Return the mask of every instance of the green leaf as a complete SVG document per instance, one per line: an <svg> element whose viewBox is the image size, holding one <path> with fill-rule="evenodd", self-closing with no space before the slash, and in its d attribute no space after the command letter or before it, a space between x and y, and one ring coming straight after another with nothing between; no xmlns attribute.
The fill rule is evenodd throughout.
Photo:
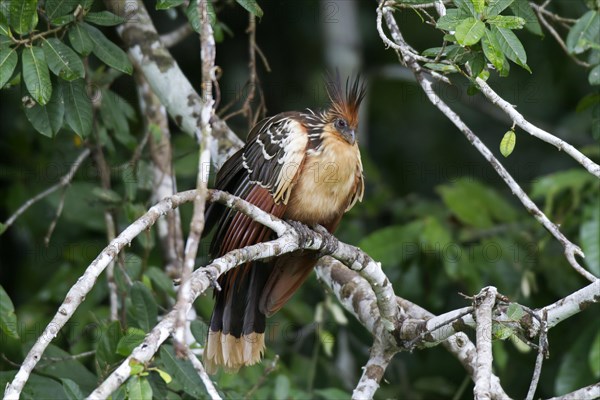
<svg viewBox="0 0 600 400"><path fill-rule="evenodd" d="M473 56L468 62L471 69L471 76L475 78L479 76L485 67L485 58L483 53L482 52L478 52L473 55Z"/></svg>
<svg viewBox="0 0 600 400"><path fill-rule="evenodd" d="M58 17L66 15L72 13L79 2L71 0L46 0L45 5L45 9L47 17L52 20Z"/></svg>
<svg viewBox="0 0 600 400"><path fill-rule="evenodd" d="M203 398L206 394L205 388L196 371L189 360L183 360L176 357L172 346L167 345L163 345L160 350L160 361L163 365L163 369L173 377L174 381L178 382L181 386L183 391L194 398Z"/></svg>
<svg viewBox="0 0 600 400"><path fill-rule="evenodd" d="M90 54L94 48L94 44L92 41L90 36L87 31L83 28L81 23L76 23L69 29L68 34L69 40L73 48L79 53L84 56L86 56Z"/></svg>
<svg viewBox="0 0 600 400"><path fill-rule="evenodd" d="M145 332L149 332L156 325L158 312L156 300L148 288L142 283L138 281L131 286L127 307L128 320L131 320L132 325L139 327Z"/></svg>
<svg viewBox="0 0 600 400"><path fill-rule="evenodd" d="M576 107L576 112L579 113L595 105L600 105L600 93L592 93L585 96L585 97L580 100Z"/></svg>
<svg viewBox="0 0 600 400"><path fill-rule="evenodd" d="M185 0L158 0L155 7L158 10L163 10L170 9L170 8L178 6L184 3Z"/></svg>
<svg viewBox="0 0 600 400"><path fill-rule="evenodd" d="M594 67L590 72L588 78L590 85L600 85L600 64Z"/></svg>
<svg viewBox="0 0 600 400"><path fill-rule="evenodd" d="M103 62L113 68L130 75L133 71L133 67L124 51L114 43L107 38L100 30L88 24L83 23L82 26L88 33L90 38L94 45L93 53Z"/></svg>
<svg viewBox="0 0 600 400"><path fill-rule="evenodd" d="M91 392L96 385L97 377L69 352L65 351L54 345L50 344L44 353L45 360L60 359L60 362L41 362L36 367L36 372L52 378L60 379L65 378L73 380L84 392ZM23 350L28 351L33 344L33 341L23 345Z"/></svg>
<svg viewBox="0 0 600 400"><path fill-rule="evenodd" d="M116 353L126 357L130 355L135 348L142 343L145 337L144 331L138 328L130 327L132 328L128 328L125 334L119 341L116 349Z"/></svg>
<svg viewBox="0 0 600 400"><path fill-rule="evenodd" d="M114 132L116 139L123 145L132 149L136 147L137 141L130 133L130 129L128 119L126 113L130 107L127 101L109 89L101 89L101 95L100 114L103 122L106 127Z"/></svg>
<svg viewBox="0 0 600 400"><path fill-rule="evenodd" d="M427 63L423 66L432 70L441 72L450 73L456 72L459 70L453 65L438 63Z"/></svg>
<svg viewBox="0 0 600 400"><path fill-rule="evenodd" d="M471 0L453 0L453 2L461 12L471 16L473 17L477 17L478 16L476 12L473 4Z"/></svg>
<svg viewBox="0 0 600 400"><path fill-rule="evenodd" d="M70 379L66 378L61 378L62 385L68 400L78 400L86 397L81 390L77 383Z"/></svg>
<svg viewBox="0 0 600 400"><path fill-rule="evenodd" d="M67 81L62 81L63 95L65 103L65 119L69 127L78 135L82 138L86 138L91 133L93 120L92 105L91 101L86 91L85 82L81 79L69 82Z"/></svg>
<svg viewBox="0 0 600 400"><path fill-rule="evenodd" d="M145 274L150 278L153 283L153 287L157 287L168 295L170 296L174 296L175 292L172 279L169 278L163 270L158 268L153 265L146 270Z"/></svg>
<svg viewBox="0 0 600 400"><path fill-rule="evenodd" d="M117 353L117 348L121 338L122 338L122 333L120 324L118 321L114 321L107 326L102 330L101 335L96 345L96 366L100 377L105 377L111 372L113 365L121 361L123 357Z"/></svg>
<svg viewBox="0 0 600 400"><path fill-rule="evenodd" d="M516 142L516 135L514 131L510 130L505 133L505 134L502 139L500 145L500 150L501 154L505 157L507 157L513 152Z"/></svg>
<svg viewBox="0 0 600 400"><path fill-rule="evenodd" d="M592 273L597 276L600 275L600 210L596 201L594 206L590 207L586 210L589 217L583 223L580 227L580 242L585 255L585 262Z"/></svg>
<svg viewBox="0 0 600 400"><path fill-rule="evenodd" d="M571 54L580 54L598 44L598 38L600 38L600 15L598 11L590 10L580 18L578 20L569 32L566 42L567 48Z"/></svg>
<svg viewBox="0 0 600 400"><path fill-rule="evenodd" d="M591 374L586 362L589 358L589 351L595 336L597 335L597 323L591 323L584 329L579 328L577 334L576 340L570 341L570 348L567 348L560 364L554 383L554 390L557 395L561 395L571 392L589 384L592 379Z"/></svg>
<svg viewBox="0 0 600 400"><path fill-rule="evenodd" d="M36 26L38 22L37 7L37 0L24 0L16 1L14 0L10 2L10 21L11 25L16 32L20 34L26 34L32 31Z"/></svg>
<svg viewBox="0 0 600 400"><path fill-rule="evenodd" d="M32 108L25 107L24 110L27 118L32 125L37 131L46 136L52 138L59 132L63 124L65 106L62 91L62 86L57 85L53 88L53 92L49 102L45 105L35 104Z"/></svg>
<svg viewBox="0 0 600 400"><path fill-rule="evenodd" d="M10 31L8 19L6 15L5 14L3 9L0 9L0 35L7 37L12 37L12 32Z"/></svg>
<svg viewBox="0 0 600 400"><path fill-rule="evenodd" d="M50 76L47 64L45 59L44 52L40 47L32 46L24 49L22 53L22 71L25 84L29 92L35 101L44 106L50 99L52 94L52 85L50 80Z"/></svg>
<svg viewBox="0 0 600 400"><path fill-rule="evenodd" d="M514 0L490 0L489 3L488 7L486 9L485 14L488 18L489 20L489 17L493 17L498 15L513 3Z"/></svg>
<svg viewBox="0 0 600 400"><path fill-rule="evenodd" d="M137 375L143 373L145 369L144 364L140 363L140 362L133 358L129 360L130 372L130 376Z"/></svg>
<svg viewBox="0 0 600 400"><path fill-rule="evenodd" d="M507 310L507 317L513 321L519 321L524 317L526 313L522 306L516 303L510 303L510 304Z"/></svg>
<svg viewBox="0 0 600 400"><path fill-rule="evenodd" d="M542 29L535 13L533 9L528 0L516 0L509 6L514 15L522 18L526 21L525 28L534 34L539 36L543 36Z"/></svg>
<svg viewBox="0 0 600 400"><path fill-rule="evenodd" d="M496 36L493 32L486 29L485 35L482 39L482 48L485 56L494 66L498 72L502 72L504 67L505 62L505 58L498 42Z"/></svg>
<svg viewBox="0 0 600 400"><path fill-rule="evenodd" d="M333 353L333 349L335 342L335 338L332 333L324 329L319 329L319 339L323 348L324 353L329 357L331 357Z"/></svg>
<svg viewBox="0 0 600 400"><path fill-rule="evenodd" d="M395 266L403 262L410 256L416 254L413 244L415 244L423 228L423 221L416 221L405 225L393 225L374 231L366 237L361 240L359 247L369 254L375 260L380 262L387 267L392 265Z"/></svg>
<svg viewBox="0 0 600 400"><path fill-rule="evenodd" d="M506 201L503 197L494 190L471 178L463 178L456 180L453 184L438 186L436 189L440 194L445 204L456 217L465 224L480 228L488 228L492 226L494 221L507 222L514 221L517 215L512 205Z"/></svg>
<svg viewBox="0 0 600 400"><path fill-rule="evenodd" d="M159 376L162 380L164 383L168 384L172 381L172 377L166 372L158 368L152 367L153 368L148 368L149 371L153 371L157 372Z"/></svg>
<svg viewBox="0 0 600 400"><path fill-rule="evenodd" d="M51 71L62 79L70 81L84 77L85 71L83 63L78 55L69 47L64 44L61 40L55 38L44 40L42 47L49 67Z"/></svg>
<svg viewBox="0 0 600 400"><path fill-rule="evenodd" d="M500 15L493 17L489 18L485 21L490 24L499 27L509 29L521 29L525 26L526 22L523 18L519 17L511 16L504 16Z"/></svg>
<svg viewBox="0 0 600 400"><path fill-rule="evenodd" d="M56 381L56 380L33 373L29 378L21 394L20 398L26 400L36 400L40 399L47 400L63 400L66 396L62 386ZM0 382L3 383L2 388L4 389L9 380L13 379L17 371L0 371Z"/></svg>
<svg viewBox="0 0 600 400"><path fill-rule="evenodd" d="M190 324L190 329L194 338L199 345L205 346L206 339L208 334L208 325L202 321L195 319Z"/></svg>
<svg viewBox="0 0 600 400"><path fill-rule="evenodd" d="M503 53L507 58L524 67L527 65L527 56L524 48L521 42L511 30L493 26L492 29Z"/></svg>
<svg viewBox="0 0 600 400"><path fill-rule="evenodd" d="M57 17L51 20L51 24L57 26L62 26L70 23L75 21L75 16L72 14L69 14L58 17Z"/></svg>
<svg viewBox="0 0 600 400"><path fill-rule="evenodd" d="M275 379L273 398L276 400L287 400L289 397L290 386L291 386L289 379L285 374L279 374Z"/></svg>
<svg viewBox="0 0 600 400"><path fill-rule="evenodd" d="M423 55L427 57L437 57L438 55L442 56L446 56L449 52L450 51L461 47L457 45L449 45L445 47L436 47L427 49L422 52L422 56Z"/></svg>
<svg viewBox="0 0 600 400"><path fill-rule="evenodd" d="M448 31L456 30L456 26L466 18L468 18L469 15L457 9L448 9L445 15L439 18L436 24L437 29L442 29Z"/></svg>
<svg viewBox="0 0 600 400"><path fill-rule="evenodd" d="M479 14L483 12L485 8L485 0L470 0L473 5L475 12Z"/></svg>
<svg viewBox="0 0 600 400"><path fill-rule="evenodd" d="M512 336L514 334L513 330L509 327L502 324L494 323L492 326L492 333L493 339L498 340L505 340Z"/></svg>
<svg viewBox="0 0 600 400"><path fill-rule="evenodd" d="M198 0L191 0L188 7L185 12L188 19L192 27L196 32L200 32L201 27L201 23L200 16L198 13ZM206 2L203 0L203 5L206 5L209 20L215 32L215 37L221 28L217 21L216 14L213 5L211 1Z"/></svg>
<svg viewBox="0 0 600 400"><path fill-rule="evenodd" d="M571 169L550 174L536 179L533 183L531 193L531 197L536 198L553 196L561 192L568 190L575 192L579 192L588 184L595 182L595 178L587 172L576 169Z"/></svg>
<svg viewBox="0 0 600 400"><path fill-rule="evenodd" d="M594 379L600 378L600 332L595 337L592 343L592 346L589 352L588 362L593 375L594 375Z"/></svg>
<svg viewBox="0 0 600 400"><path fill-rule="evenodd" d="M102 11L98 12L91 12L87 14L84 19L85 21L93 23L97 25L104 26L113 26L118 25L125 22L125 18L114 14L108 11Z"/></svg>
<svg viewBox="0 0 600 400"><path fill-rule="evenodd" d="M146 377L140 376L133 376L129 378L127 383L126 388L128 394L128 398L132 400L152 400L152 389Z"/></svg>
<svg viewBox="0 0 600 400"><path fill-rule="evenodd" d="M1 285L0 286L0 328L1 332L11 338L19 339L19 335L17 331L17 318L14 312L14 307L12 302L10 298Z"/></svg>
<svg viewBox="0 0 600 400"><path fill-rule="evenodd" d="M10 48L6 47L0 49L0 88L4 87L4 86L10 79L16 67L18 60L17 52L14 48Z"/></svg>
<svg viewBox="0 0 600 400"><path fill-rule="evenodd" d="M263 16L263 11L259 5L258 4L256 0L236 0L236 2L252 14L260 18Z"/></svg>
<svg viewBox="0 0 600 400"><path fill-rule="evenodd" d="M481 21L475 18L467 18L460 23L456 28L455 36L458 43L464 46L469 46L473 45L478 42L482 38L485 33L485 24Z"/></svg>

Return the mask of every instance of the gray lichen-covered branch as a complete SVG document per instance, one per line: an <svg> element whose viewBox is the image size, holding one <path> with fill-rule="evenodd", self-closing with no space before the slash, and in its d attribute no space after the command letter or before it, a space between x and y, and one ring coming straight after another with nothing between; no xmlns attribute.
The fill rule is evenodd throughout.
<svg viewBox="0 0 600 400"><path fill-rule="evenodd" d="M121 0L105 0L106 7L114 13L126 18L126 22L119 26L117 30L126 46L130 57L134 64L142 71L155 93L166 108L171 117L183 131L201 140L198 134L201 128L200 120L204 101L181 70L167 48L162 42L145 7L141 1ZM211 119L213 146L210 150L213 163L218 167L241 146L241 141L229 127L214 114ZM211 84L210 81L202 84Z"/></svg>

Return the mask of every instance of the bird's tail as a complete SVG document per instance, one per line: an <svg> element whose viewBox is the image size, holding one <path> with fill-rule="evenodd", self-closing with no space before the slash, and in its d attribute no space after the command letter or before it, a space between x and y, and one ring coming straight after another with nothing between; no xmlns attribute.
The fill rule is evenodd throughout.
<svg viewBox="0 0 600 400"><path fill-rule="evenodd" d="M252 365L260 361L265 349L265 340L266 316L259 309L259 300L263 289L270 273L271 265L259 262L255 262L228 272L220 281L222 288L216 295L216 302L211 319L208 337L204 353L204 364L208 373L215 374L221 366L225 372L232 373L237 372L240 367Z"/></svg>

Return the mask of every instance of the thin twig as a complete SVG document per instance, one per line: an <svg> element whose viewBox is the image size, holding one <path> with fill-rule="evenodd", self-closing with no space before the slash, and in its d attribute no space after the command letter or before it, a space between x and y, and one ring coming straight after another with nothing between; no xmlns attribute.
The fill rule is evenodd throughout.
<svg viewBox="0 0 600 400"><path fill-rule="evenodd" d="M47 248L48 246L55 228L63 210L66 197L66 189L63 189L57 208L55 215L49 227L46 235L44 238L44 243Z"/></svg>
<svg viewBox="0 0 600 400"><path fill-rule="evenodd" d="M167 49L176 45L185 39L194 32L194 31L190 23L186 22L181 26L166 34L160 35L160 40Z"/></svg>
<svg viewBox="0 0 600 400"><path fill-rule="evenodd" d="M583 253L579 247L570 242L529 197L489 149L462 120L434 91L432 82L423 72L419 65L405 45L404 40L390 9L379 7L377 11L377 28L384 42L389 40L383 32L381 25L382 16L385 16L386 23L392 34L396 46L405 64L413 70L418 82L431 102L464 134L469 141L485 158L526 208L563 246L566 259L575 270L587 279L594 282L597 278L578 264L575 255L583 256ZM510 112L514 121L525 130L544 140L557 145L568 153L573 154L578 154L582 157L574 157L591 172L600 173L600 167L577 151L574 147L550 134L536 127L530 123L509 104L492 90L485 81L477 77L477 82L480 86L483 93L489 95L490 101L498 105L506 112Z"/></svg>
<svg viewBox="0 0 600 400"><path fill-rule="evenodd" d="M204 218L210 163L210 148L212 140L212 132L210 120L214 112L214 101L212 93L213 82L216 80L214 74L215 67L216 47L212 27L209 20L207 2L198 2L198 10L202 26L200 34L202 69L202 104L199 119L199 128L196 134L197 138L200 143L196 188L196 195L194 202L193 214L190 224L190 232L185 247L183 268L181 278L181 283L178 293L178 304L189 304L192 294L189 280L194 269L197 252L204 226ZM181 357L185 356L187 345L185 338L187 323L187 309L180 307L175 322L175 347L177 355Z"/></svg>
<svg viewBox="0 0 600 400"><path fill-rule="evenodd" d="M530 385L527 395L526 400L533 400L538 384L541 373L544 358L548 358L548 345L547 334L548 330L547 319L547 311L543 310L543 314L541 318L541 325L539 338L538 353L536 359L533 376Z"/></svg>
<svg viewBox="0 0 600 400"><path fill-rule="evenodd" d="M59 182L26 201L20 208L8 218L4 224L4 230L8 229L15 221L23 213L30 207L37 202L53 193L60 188L64 188L69 185L75 174L83 162L90 154L90 148L85 148L76 159L68 172L61 178Z"/></svg>
<svg viewBox="0 0 600 400"><path fill-rule="evenodd" d="M244 400L248 400L253 398L253 394L264 384L269 374L273 372L276 368L279 360L279 355L275 355L273 359L265 368L260 378L256 382L253 386L246 394L244 397Z"/></svg>
<svg viewBox="0 0 600 400"><path fill-rule="evenodd" d="M109 292L110 321L118 321L118 303L117 286L114 277L114 260L107 266L107 283ZM110 175L110 169L105 159L102 148L98 145L95 150L94 157L98 168L98 172L103 190L111 190ZM103 211L105 221L107 241L110 243L117 235L117 231L114 214L108 208Z"/></svg>
<svg viewBox="0 0 600 400"><path fill-rule="evenodd" d="M571 58L575 63L586 68L590 68L590 64L586 62L581 60L569 51L564 41L558 33L550 23L545 19L544 14L541 7L532 3L537 15L539 20L555 39L556 41L563 50L567 56Z"/></svg>
<svg viewBox="0 0 600 400"><path fill-rule="evenodd" d="M212 381L208 375L202 364L198 359L194 353L186 346L186 357L189 359L196 370L204 385L209 395L212 400L221 400L221 397L218 392Z"/></svg>

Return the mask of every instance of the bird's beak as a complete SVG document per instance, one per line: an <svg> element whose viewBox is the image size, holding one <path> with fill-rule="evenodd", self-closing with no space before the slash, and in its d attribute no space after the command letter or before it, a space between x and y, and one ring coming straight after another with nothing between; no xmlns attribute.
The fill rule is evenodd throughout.
<svg viewBox="0 0 600 400"><path fill-rule="evenodd" d="M346 140L350 143L348 144L354 145L356 141L355 129L350 129L345 132Z"/></svg>

